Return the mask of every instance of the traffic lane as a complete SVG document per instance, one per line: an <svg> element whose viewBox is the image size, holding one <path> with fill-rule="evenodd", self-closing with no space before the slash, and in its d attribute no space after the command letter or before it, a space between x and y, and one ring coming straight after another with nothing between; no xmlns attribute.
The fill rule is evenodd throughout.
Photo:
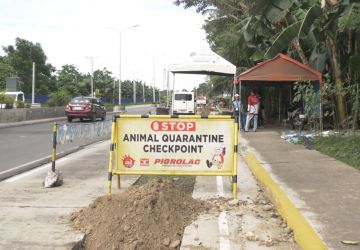
<svg viewBox="0 0 360 250"><path fill-rule="evenodd" d="M152 113L150 114L155 114L156 108L149 104L147 105L140 105L130 106L126 106L125 111L126 109L126 114L138 114L142 115Z"/></svg>
<svg viewBox="0 0 360 250"><path fill-rule="evenodd" d="M0 129L0 172L25 164L50 156L52 151L53 122L47 122L49 123L36 124L17 127ZM72 143L57 146L57 152L66 151L79 146L90 143L90 140L79 140Z"/></svg>
<svg viewBox="0 0 360 250"><path fill-rule="evenodd" d="M8 170L50 156L52 150L53 122L48 122L44 123L32 124L16 127L0 128L0 172ZM92 141L97 141L107 139L105 138L95 138L95 140L80 140L62 145L57 145L57 152L67 151L80 146L88 144ZM154 113L156 109L149 105L126 109L128 114L147 114L150 112ZM85 122L81 122L77 119L73 123L87 123ZM57 123L65 123L67 120L62 120ZM107 115L107 120L111 120L111 116Z"/></svg>

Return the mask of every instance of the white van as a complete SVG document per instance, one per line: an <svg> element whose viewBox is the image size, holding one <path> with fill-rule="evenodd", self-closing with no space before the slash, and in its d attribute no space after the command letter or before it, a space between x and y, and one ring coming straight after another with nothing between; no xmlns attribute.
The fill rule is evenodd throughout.
<svg viewBox="0 0 360 250"><path fill-rule="evenodd" d="M17 102L20 101L25 102L25 97L23 92L21 91L18 91L14 92L5 92L5 96L8 96L14 99L13 107L16 108L17 106ZM6 104L0 104L0 108L5 108L6 106Z"/></svg>
<svg viewBox="0 0 360 250"><path fill-rule="evenodd" d="M194 115L195 113L195 103L194 93L192 92L176 92L173 94L172 103L172 114L181 114Z"/></svg>

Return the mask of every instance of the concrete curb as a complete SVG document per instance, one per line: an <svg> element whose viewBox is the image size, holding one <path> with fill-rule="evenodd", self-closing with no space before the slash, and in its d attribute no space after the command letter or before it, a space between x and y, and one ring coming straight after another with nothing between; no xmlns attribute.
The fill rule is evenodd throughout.
<svg viewBox="0 0 360 250"><path fill-rule="evenodd" d="M54 121L65 120L68 118L65 116L63 117L59 117L42 119L32 120L17 122L0 124L0 129L3 128L15 127L27 125L37 124L49 122ZM121 114L126 112L124 111L121 111L117 112L107 112L107 115L111 115L120 113Z"/></svg>
<svg viewBox="0 0 360 250"><path fill-rule="evenodd" d="M0 124L0 129L3 128L15 127L27 125L37 124L49 122L54 121L62 120L66 120L66 117L57 117L55 118L40 119L17 122L8 123Z"/></svg>
<svg viewBox="0 0 360 250"><path fill-rule="evenodd" d="M316 232L301 213L287 196L285 192L281 189L280 185L274 181L256 157L254 153L245 153L245 159L249 167L256 178L265 188L265 192L269 195L277 210L282 217L293 231L297 244L303 249L316 249L323 250L328 249L325 243Z"/></svg>

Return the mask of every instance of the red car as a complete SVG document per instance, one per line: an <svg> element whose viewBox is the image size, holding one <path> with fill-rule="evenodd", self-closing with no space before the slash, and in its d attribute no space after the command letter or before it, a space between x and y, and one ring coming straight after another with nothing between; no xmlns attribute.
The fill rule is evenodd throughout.
<svg viewBox="0 0 360 250"><path fill-rule="evenodd" d="M101 120L105 120L106 116L106 109L102 102L99 99L91 97L75 97L70 101L68 105L65 106L65 114L67 117L68 122L73 122L71 121L75 118L80 118L81 122L85 117L85 119L89 119L94 122L97 118L101 118Z"/></svg>

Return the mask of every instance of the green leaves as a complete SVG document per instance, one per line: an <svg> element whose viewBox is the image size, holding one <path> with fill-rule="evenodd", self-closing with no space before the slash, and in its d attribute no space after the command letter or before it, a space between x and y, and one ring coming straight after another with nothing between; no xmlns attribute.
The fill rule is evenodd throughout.
<svg viewBox="0 0 360 250"><path fill-rule="evenodd" d="M291 43L294 38L297 37L298 33L300 27L302 22L300 21L299 21L287 27L282 31L279 34L273 43L266 52L264 56L266 58L271 58L275 56L276 54L281 52L287 49Z"/></svg>
<svg viewBox="0 0 360 250"><path fill-rule="evenodd" d="M346 29L360 30L360 4L358 3L353 3L349 5L348 5L342 13L340 17L339 18L339 29L340 31L344 31Z"/></svg>
<svg viewBox="0 0 360 250"><path fill-rule="evenodd" d="M303 20L302 20L300 28L298 33L298 37L300 38L306 36L309 32L317 19L321 17L322 13L320 6L313 6L307 11Z"/></svg>

